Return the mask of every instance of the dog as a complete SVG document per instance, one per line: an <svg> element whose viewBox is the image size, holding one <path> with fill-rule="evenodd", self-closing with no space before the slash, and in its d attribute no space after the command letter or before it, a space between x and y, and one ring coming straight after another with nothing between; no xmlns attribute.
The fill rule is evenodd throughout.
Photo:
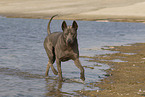
<svg viewBox="0 0 145 97"><path fill-rule="evenodd" d="M53 15L49 21L47 28L48 35L45 39L44 42L44 47L46 51L47 55L49 59L47 66L45 75L46 77L48 76L49 68L51 67L52 70L55 75L57 75L58 74L60 82L61 81L63 81L62 74L61 66L61 62L67 61L69 60L73 60L75 65L79 68L81 72L80 75L80 80L81 78L84 82L85 78L84 73L84 69L81 64L79 58L79 54L77 38L77 32L78 26L76 22L77 21L73 21L72 26L67 26L66 22L64 20L61 27L63 32L55 32L51 33L50 28L50 24L52 20L55 16L57 16L58 15L54 15L54 17ZM54 68L53 64L55 61L56 59L57 69L57 70ZM56 71L58 70L58 72Z"/></svg>

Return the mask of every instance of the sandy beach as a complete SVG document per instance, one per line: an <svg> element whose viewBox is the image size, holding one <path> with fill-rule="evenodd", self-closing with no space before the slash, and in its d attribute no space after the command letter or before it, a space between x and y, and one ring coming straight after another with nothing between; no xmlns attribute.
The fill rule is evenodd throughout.
<svg viewBox="0 0 145 97"><path fill-rule="evenodd" d="M41 1L35 0L12 0L14 1L8 0L0 0L0 14L1 16L12 17L31 18L38 18L49 19L52 15L59 14L59 17L55 18L58 19L66 19L75 20L73 19L80 20L101 20L103 19L120 21L121 20L125 20L129 19L131 21L137 20L142 22L143 21L145 20L145 0L102 0L104 1L98 0L74 0L70 1L66 0L45 0Z"/></svg>
<svg viewBox="0 0 145 97"><path fill-rule="evenodd" d="M104 63L109 65L110 67L111 65L111 69L107 70L108 74L106 74L107 78L103 79L102 82L94 84L94 86L100 87L101 88L100 90L90 91L81 91L80 94L83 94L87 96L100 97L144 97L145 95L145 48L145 43L135 43L137 44L133 44L125 46L114 46L108 47L108 49L105 48L104 50L118 51L116 53L110 54L99 55L92 58L88 61L95 62Z"/></svg>

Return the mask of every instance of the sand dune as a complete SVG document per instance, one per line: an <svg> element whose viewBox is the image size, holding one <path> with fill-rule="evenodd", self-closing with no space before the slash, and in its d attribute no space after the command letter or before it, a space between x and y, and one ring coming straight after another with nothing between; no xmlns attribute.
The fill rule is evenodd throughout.
<svg viewBox="0 0 145 97"><path fill-rule="evenodd" d="M59 14L59 18L58 16L57 19L71 19L90 20L102 19L115 18L126 18L141 19L145 19L145 0L0 0L0 15L3 16L14 17L33 18L51 18L49 17L55 14Z"/></svg>

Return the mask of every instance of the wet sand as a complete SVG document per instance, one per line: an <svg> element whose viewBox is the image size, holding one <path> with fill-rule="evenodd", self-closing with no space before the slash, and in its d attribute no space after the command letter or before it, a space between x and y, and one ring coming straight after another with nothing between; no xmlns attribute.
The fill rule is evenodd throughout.
<svg viewBox="0 0 145 97"><path fill-rule="evenodd" d="M77 92L88 96L111 97L144 97L145 95L145 43L135 43L137 44L133 44L125 46L120 46L108 47L107 51L108 50L115 51L118 53L99 55L94 57L89 60L90 61L108 64L110 67L111 65L111 69L107 70L108 74L106 74L107 78L104 79L99 83L94 84L94 86L100 87L100 90L90 91L79 91ZM101 48L104 49L106 50L106 48Z"/></svg>
<svg viewBox="0 0 145 97"><path fill-rule="evenodd" d="M128 21L135 22L139 21L140 22L144 22L145 18L145 0L101 0L72 0L74 1L66 0L42 0L44 1L38 0L0 0L0 14L1 16L12 17L31 18L38 18L49 19L52 15L59 14L59 17L54 18L57 19L64 19L75 20L73 19L80 20L107 20L105 19L112 21Z"/></svg>

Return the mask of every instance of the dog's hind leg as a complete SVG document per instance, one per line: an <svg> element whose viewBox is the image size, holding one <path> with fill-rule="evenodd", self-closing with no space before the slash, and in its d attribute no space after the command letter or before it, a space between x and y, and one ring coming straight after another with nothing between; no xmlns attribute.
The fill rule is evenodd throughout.
<svg viewBox="0 0 145 97"><path fill-rule="evenodd" d="M44 46L44 47L48 56L49 60L48 64L47 65L45 76L48 76L48 73L50 68L50 66L52 70L55 75L59 74L58 73L56 69L54 68L53 64L55 61L55 56L54 49L49 43L45 45Z"/></svg>
<svg viewBox="0 0 145 97"><path fill-rule="evenodd" d="M53 63L49 61L47 65L45 76L48 76L48 73L50 68L50 66L52 70L55 75L59 74L58 73L56 69L55 69L53 65L54 61Z"/></svg>
<svg viewBox="0 0 145 97"><path fill-rule="evenodd" d="M50 66L52 70L55 75L58 75L58 73L56 69L54 68L53 64L55 60L54 58L50 58L49 56L49 61L47 65L45 76L48 76L48 73L50 68Z"/></svg>
<svg viewBox="0 0 145 97"><path fill-rule="evenodd" d="M50 62L48 62L45 74L45 76L48 76L48 74L50 67Z"/></svg>

